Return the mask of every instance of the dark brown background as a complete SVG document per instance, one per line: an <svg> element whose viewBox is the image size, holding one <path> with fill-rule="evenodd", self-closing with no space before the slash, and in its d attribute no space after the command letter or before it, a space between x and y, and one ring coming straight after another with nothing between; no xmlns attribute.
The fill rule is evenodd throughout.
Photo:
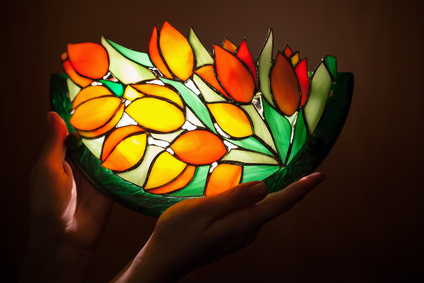
<svg viewBox="0 0 424 283"><path fill-rule="evenodd" d="M316 0L290 1L238 1L220 0L207 2L190 0L170 1L57 1L38 1L22 0L1 7L1 120L1 232L1 276L16 276L22 259L27 229L28 175L42 147L47 129L45 121L49 105L49 74L61 71L60 56L68 42L99 42L101 34L122 45L146 52L153 25L162 25L166 19L186 36L191 25L206 46L222 42L225 36L238 43L245 37L254 56L258 56L270 26L275 32L276 48L281 49L287 43L309 58L309 68L313 68L322 56L329 54L337 56L339 70L353 72L356 80L353 103L345 128L331 153L319 169L328 175L328 179L290 212L266 225L252 246L196 271L185 278L183 282L411 282L423 278L423 156L422 109L424 100L422 91L423 43L423 1L396 1L355 0L349 1ZM93 262L88 282L105 282L118 272L142 246L152 231L156 220L116 205Z"/></svg>

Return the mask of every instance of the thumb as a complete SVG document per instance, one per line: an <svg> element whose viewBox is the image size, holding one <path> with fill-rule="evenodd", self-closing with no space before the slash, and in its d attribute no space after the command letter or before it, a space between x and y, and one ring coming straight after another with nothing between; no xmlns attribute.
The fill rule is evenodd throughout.
<svg viewBox="0 0 424 283"><path fill-rule="evenodd" d="M65 140L68 133L66 125L62 118L55 112L50 111L47 116L48 130L47 139L39 160L41 162L45 162L49 164L62 164L65 158L66 152Z"/></svg>
<svg viewBox="0 0 424 283"><path fill-rule="evenodd" d="M268 192L267 186L263 182L259 181L253 181L251 182L243 183L227 191L217 195L204 198L204 208L209 210L211 213L211 218L218 219L230 213L235 211L252 205L260 201L265 198Z"/></svg>

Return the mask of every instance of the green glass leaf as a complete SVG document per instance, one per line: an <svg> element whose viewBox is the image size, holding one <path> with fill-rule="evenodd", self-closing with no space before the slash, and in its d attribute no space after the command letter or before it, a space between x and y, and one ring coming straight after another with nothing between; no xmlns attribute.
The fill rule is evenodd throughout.
<svg viewBox="0 0 424 283"><path fill-rule="evenodd" d="M259 152L268 155L273 156L273 154L259 141L254 137L250 137L239 140L225 139L232 143L247 150Z"/></svg>
<svg viewBox="0 0 424 283"><path fill-rule="evenodd" d="M80 87L73 82L69 77L67 80L67 85L69 96L69 98L72 102L81 90L81 87Z"/></svg>
<svg viewBox="0 0 424 283"><path fill-rule="evenodd" d="M290 155L287 161L287 164L291 162L291 161L301 148L304 144L307 138L307 132L304 119L303 111L300 111L298 114L295 125L295 129L293 138L293 142L291 146Z"/></svg>
<svg viewBox="0 0 424 283"><path fill-rule="evenodd" d="M153 160L161 153L166 149L158 146L150 145L146 147L146 151L143 157L141 164L132 170L117 174L117 175L123 179L141 187L140 190L145 184L147 179L147 175L152 165Z"/></svg>
<svg viewBox="0 0 424 283"><path fill-rule="evenodd" d="M327 68L333 80L333 82L337 81L337 61L336 57L330 56L325 56L324 61Z"/></svg>
<svg viewBox="0 0 424 283"><path fill-rule="evenodd" d="M307 102L304 108L304 113L305 117L308 127L310 133L313 133L318 124L324 110L326 103L332 84L332 80L330 75L328 71L323 62L316 68L316 69L312 77L311 84L311 89L309 97Z"/></svg>
<svg viewBox="0 0 424 283"><path fill-rule="evenodd" d="M102 137L94 139L88 139L82 138L82 141L86 147L90 150L91 153L99 159L100 159L102 150L103 144L105 137L106 136L102 136Z"/></svg>
<svg viewBox="0 0 424 283"><path fill-rule="evenodd" d="M107 42L120 53L129 59L137 63L149 68L154 66L153 65L151 61L148 54L141 52L129 49L118 44L108 39L106 39Z"/></svg>
<svg viewBox="0 0 424 283"><path fill-rule="evenodd" d="M327 99L325 110L318 125L313 134L309 135L304 145L287 166L283 168L273 175L263 180L267 185L270 192L274 192L280 190L295 181L313 172L321 163L328 154L336 141L342 129L348 114L351 102L353 91L353 85L354 81L352 73L338 73L338 79L337 83L331 86L333 95Z"/></svg>
<svg viewBox="0 0 424 283"><path fill-rule="evenodd" d="M278 161L272 156L256 152L250 151L241 150L235 149L231 149L230 152L220 159L223 161L240 162L250 164L263 164L278 165Z"/></svg>
<svg viewBox="0 0 424 283"><path fill-rule="evenodd" d="M150 136L155 139L160 141L164 141L170 143L174 141L184 130L179 130L174 132L168 133L150 133Z"/></svg>
<svg viewBox="0 0 424 283"><path fill-rule="evenodd" d="M254 134L264 141L266 144L276 152L277 150L270 132L264 121L254 106L250 104L251 105L245 105L241 106L248 114L253 124L253 126Z"/></svg>
<svg viewBox="0 0 424 283"><path fill-rule="evenodd" d="M190 29L190 32L188 40L192 48L196 58L196 67L197 67L209 64L211 65L215 63L212 57L203 45L195 33L193 29Z"/></svg>
<svg viewBox="0 0 424 283"><path fill-rule="evenodd" d="M98 82L100 82L106 86L112 93L119 97L121 97L124 93L124 86L120 83L110 81L106 80L101 80Z"/></svg>
<svg viewBox="0 0 424 283"><path fill-rule="evenodd" d="M141 65L134 62L126 58L113 47L112 47L104 37L102 37L102 44L108 52L110 62L109 67L110 72L120 81L125 84L133 84L138 83L142 81L156 79L155 75L149 70Z"/></svg>
<svg viewBox="0 0 424 283"><path fill-rule="evenodd" d="M242 179L242 183L248 182L251 181L255 181L262 180L270 176L279 170L280 168L279 166L259 165L245 165L244 167Z"/></svg>
<svg viewBox="0 0 424 283"><path fill-rule="evenodd" d="M258 66L259 80L260 89L265 98L271 106L275 106L272 97L270 89L269 74L272 65L273 47L273 35L272 30L270 30L265 44L261 52L260 56L258 60L259 64Z"/></svg>
<svg viewBox="0 0 424 283"><path fill-rule="evenodd" d="M291 134L292 130L291 126L289 122L285 117L281 115L266 102L268 101L263 100L264 111L264 115L271 131L273 137L279 154L283 164L285 163L290 145Z"/></svg>
<svg viewBox="0 0 424 283"><path fill-rule="evenodd" d="M202 196L204 195L204 191L209 170L210 166L200 166L196 168L196 171L192 181L184 188L174 193L169 194L170 196L177 197L183 197Z"/></svg>
<svg viewBox="0 0 424 283"><path fill-rule="evenodd" d="M216 133L215 129L207 108L203 103L198 96L180 82L175 81L163 78L160 78L163 82L171 85L175 87L182 96L184 100L197 116L203 123L205 125L211 130Z"/></svg>
<svg viewBox="0 0 424 283"><path fill-rule="evenodd" d="M193 80L196 85L197 86L206 102L218 102L222 101L223 102L228 101L222 97L213 90L196 74L193 75Z"/></svg>

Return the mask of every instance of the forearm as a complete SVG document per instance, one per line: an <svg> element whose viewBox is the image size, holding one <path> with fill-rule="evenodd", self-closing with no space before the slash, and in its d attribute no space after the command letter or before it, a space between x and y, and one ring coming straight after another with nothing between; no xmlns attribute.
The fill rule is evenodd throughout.
<svg viewBox="0 0 424 283"><path fill-rule="evenodd" d="M92 251L79 249L71 247L71 246L44 239L36 239L30 238L28 242L27 248L21 272L20 282L75 282L73 283L84 282L86 277L92 256Z"/></svg>

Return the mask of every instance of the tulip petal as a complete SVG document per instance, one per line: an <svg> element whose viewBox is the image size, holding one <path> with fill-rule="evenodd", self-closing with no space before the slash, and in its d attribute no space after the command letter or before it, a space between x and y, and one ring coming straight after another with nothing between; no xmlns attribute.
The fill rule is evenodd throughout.
<svg viewBox="0 0 424 283"><path fill-rule="evenodd" d="M192 74L194 66L194 57L193 52L189 43L186 38L167 22L165 22L160 32L159 40L159 44L162 55L164 60L172 73L177 77L184 81L188 79Z"/></svg>
<svg viewBox="0 0 424 283"><path fill-rule="evenodd" d="M306 102L309 94L309 80L307 66L307 60L303 58L297 65L295 69L295 72L298 79L301 91L301 100L300 104L301 106L305 105Z"/></svg>
<svg viewBox="0 0 424 283"><path fill-rule="evenodd" d="M171 145L171 149L174 151L178 158L187 163L195 165L203 165L212 163L216 161L226 154L226 149L223 143L218 136L208 131L202 130L193 130L195 131L190 131L183 134Z"/></svg>
<svg viewBox="0 0 424 283"><path fill-rule="evenodd" d="M300 53L298 52L294 53L290 58L291 64L292 66L296 66L299 62L300 60Z"/></svg>
<svg viewBox="0 0 424 283"><path fill-rule="evenodd" d="M217 75L220 81L231 97L237 101L244 103L249 103L253 99L255 84L253 77L249 70L243 65L239 59L232 54L220 47L215 45L215 53L216 69Z"/></svg>
<svg viewBox="0 0 424 283"><path fill-rule="evenodd" d="M283 52L286 58L290 58L293 54L293 52L291 48L290 49L289 45L286 45L283 50Z"/></svg>
<svg viewBox="0 0 424 283"><path fill-rule="evenodd" d="M185 187L188 183L192 180L196 170L196 168L197 167L188 165L185 169L181 174L182 175L178 176L176 180L166 185L164 185L155 189L150 189L148 190L145 188L149 193L158 194L163 194L170 193Z"/></svg>
<svg viewBox="0 0 424 283"><path fill-rule="evenodd" d="M76 97L72 104L72 110L79 106L81 104L91 99L97 98L105 96L112 96L112 94L108 89L103 86L95 85L97 86L89 86L85 88L82 89Z"/></svg>
<svg viewBox="0 0 424 283"><path fill-rule="evenodd" d="M70 119L70 123L79 130L86 131L91 131L99 128L106 124L114 115L121 104L121 99L116 97L106 96L103 97L92 99L78 106L73 114Z"/></svg>
<svg viewBox="0 0 424 283"><path fill-rule="evenodd" d="M74 83L78 85L78 86L85 87L89 85L94 81L85 77L80 76L74 69L71 64L69 60L67 60L63 62L63 66L66 73L71 79Z"/></svg>
<svg viewBox="0 0 424 283"><path fill-rule="evenodd" d="M212 65L206 65L196 70L195 73L201 77L204 80L218 91L223 94L228 98L230 98L230 97L222 87L217 79L215 75L215 72Z"/></svg>
<svg viewBox="0 0 424 283"><path fill-rule="evenodd" d="M251 123L246 114L243 110L236 106L232 104L228 103L215 103L211 104L208 104L208 108L209 108L216 121L221 129L231 136L237 138L243 138L249 136L253 134L252 127Z"/></svg>
<svg viewBox="0 0 424 283"><path fill-rule="evenodd" d="M171 132L177 130L184 124L185 120L184 114L177 105L161 99L150 97L143 97L134 101L127 107L126 112L129 115L141 126L145 129L160 132Z"/></svg>
<svg viewBox="0 0 424 283"><path fill-rule="evenodd" d="M164 98L174 103L184 109L184 105L180 97L177 92L168 87L159 85L151 84L140 84L138 85L132 85L133 88L143 93L143 94Z"/></svg>
<svg viewBox="0 0 424 283"><path fill-rule="evenodd" d="M298 80L288 59L284 57L283 53L278 53L276 62L271 72L271 87L274 99L279 108L285 115L290 116L294 114L299 107L300 99L300 93Z"/></svg>
<svg viewBox="0 0 424 283"><path fill-rule="evenodd" d="M126 126L118 128L111 133L106 139L103 145L101 160L104 161L110 154L118 144L131 135L145 133L143 129L138 126L134 125L128 125L130 126Z"/></svg>
<svg viewBox="0 0 424 283"><path fill-rule="evenodd" d="M228 190L239 184L241 180L242 172L242 167L238 165L228 164L220 164L215 168L211 174L205 191L206 196L210 196L218 194Z"/></svg>
<svg viewBox="0 0 424 283"><path fill-rule="evenodd" d="M119 108L118 108L113 116L106 124L99 128L91 131L86 131L78 130L78 133L82 136L89 139L93 139L99 137L114 128L119 121L121 119L124 112L124 104L120 104Z"/></svg>
<svg viewBox="0 0 424 283"><path fill-rule="evenodd" d="M240 45L237 51L237 57L239 58L246 64L250 71L256 84L257 84L257 76L256 67L252 56L248 48L245 40L243 40L243 41Z"/></svg>
<svg viewBox="0 0 424 283"><path fill-rule="evenodd" d="M120 127L116 130L106 139L102 155L102 166L112 170L121 172L129 169L135 166L142 158L145 152L147 141L147 134L143 131L140 132L141 128L136 126ZM130 127L134 129L126 129Z"/></svg>
<svg viewBox="0 0 424 283"><path fill-rule="evenodd" d="M93 79L99 79L106 75L108 71L109 64L108 57L106 50L100 45L95 43L88 43L68 44L67 49L68 57L71 64L77 73L83 76Z"/></svg>
<svg viewBox="0 0 424 283"><path fill-rule="evenodd" d="M223 43L223 48L233 54L236 52L237 48L237 47L234 43L229 40L230 39L225 38L225 39Z"/></svg>
<svg viewBox="0 0 424 283"><path fill-rule="evenodd" d="M149 54L152 61L155 65L165 77L170 78L172 78L172 76L165 64L160 54L158 46L158 28L154 27L151 38L149 44Z"/></svg>
<svg viewBox="0 0 424 283"><path fill-rule="evenodd" d="M144 186L144 190L148 190L152 189L157 188L170 182L174 180L184 171L187 166L188 165L174 157L168 152L164 151L164 152L160 154L156 160L155 160L150 172L146 185Z"/></svg>

